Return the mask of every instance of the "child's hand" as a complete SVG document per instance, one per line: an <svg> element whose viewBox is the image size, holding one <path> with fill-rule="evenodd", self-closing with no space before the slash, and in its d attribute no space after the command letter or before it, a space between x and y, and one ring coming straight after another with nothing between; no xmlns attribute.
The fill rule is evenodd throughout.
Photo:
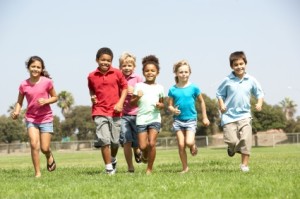
<svg viewBox="0 0 300 199"><path fill-rule="evenodd" d="M128 86L127 93L128 95L132 95L134 90L134 87L130 86Z"/></svg>
<svg viewBox="0 0 300 199"><path fill-rule="evenodd" d="M143 93L140 89L137 93L138 98L141 98L143 95Z"/></svg>
<svg viewBox="0 0 300 199"><path fill-rule="evenodd" d="M162 109L164 106L164 104L160 102L157 102L155 106L157 109Z"/></svg>
<svg viewBox="0 0 300 199"><path fill-rule="evenodd" d="M91 98L92 105L93 104L97 104L97 99L96 95L92 95Z"/></svg>
<svg viewBox="0 0 300 199"><path fill-rule="evenodd" d="M209 126L210 122L207 118L203 118L202 122L204 126Z"/></svg>
<svg viewBox="0 0 300 199"><path fill-rule="evenodd" d="M11 115L12 119L14 119L14 120L18 118L19 114L20 113L14 112L12 112Z"/></svg>
<svg viewBox="0 0 300 199"><path fill-rule="evenodd" d="M118 102L115 106L114 108L115 112L122 112L123 110L123 104L122 104Z"/></svg>
<svg viewBox="0 0 300 199"><path fill-rule="evenodd" d="M173 113L174 115L178 115L182 112L178 109L180 107L178 106L177 105L174 109Z"/></svg>
<svg viewBox="0 0 300 199"><path fill-rule="evenodd" d="M257 103L255 106L255 107L257 111L261 111L262 109L262 104L261 103Z"/></svg>
<svg viewBox="0 0 300 199"><path fill-rule="evenodd" d="M220 111L223 113L227 112L226 111L226 106L224 105L220 107Z"/></svg>
<svg viewBox="0 0 300 199"><path fill-rule="evenodd" d="M43 98L39 98L38 101L39 105L43 106L43 105L47 104L47 100Z"/></svg>

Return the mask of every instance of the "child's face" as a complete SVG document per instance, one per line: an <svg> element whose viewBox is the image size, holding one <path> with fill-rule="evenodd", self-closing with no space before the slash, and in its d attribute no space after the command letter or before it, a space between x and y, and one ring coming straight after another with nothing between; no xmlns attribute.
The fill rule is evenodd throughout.
<svg viewBox="0 0 300 199"><path fill-rule="evenodd" d="M42 70L42 65L40 61L35 61L30 64L28 69L31 77L36 77L40 76L43 69Z"/></svg>
<svg viewBox="0 0 300 199"><path fill-rule="evenodd" d="M102 73L106 73L109 69L112 63L112 57L110 55L106 54L102 54L96 62L98 63L98 68Z"/></svg>
<svg viewBox="0 0 300 199"><path fill-rule="evenodd" d="M177 70L176 75L178 78L179 83L182 82L187 82L189 79L190 74L190 70L189 66L185 65L180 66Z"/></svg>
<svg viewBox="0 0 300 199"><path fill-rule="evenodd" d="M232 68L234 73L237 77L241 78L243 77L245 73L246 65L243 59L239 59L234 61L233 62L231 68Z"/></svg>
<svg viewBox="0 0 300 199"><path fill-rule="evenodd" d="M159 72L158 71L157 67L153 64L148 64L144 67L143 74L146 80L146 83L155 83L155 80L158 75Z"/></svg>
<svg viewBox="0 0 300 199"><path fill-rule="evenodd" d="M128 61L125 60L121 66L120 65L120 69L125 76L130 76L134 71L135 67L132 62Z"/></svg>

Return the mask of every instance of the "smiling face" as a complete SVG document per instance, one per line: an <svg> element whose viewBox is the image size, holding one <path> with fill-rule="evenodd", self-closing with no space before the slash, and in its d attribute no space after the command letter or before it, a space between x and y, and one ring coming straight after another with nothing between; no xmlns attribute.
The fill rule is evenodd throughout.
<svg viewBox="0 0 300 199"><path fill-rule="evenodd" d="M112 63L112 57L110 55L106 54L102 54L99 58L100 59L96 59L96 61L98 64L98 69L101 71L99 72L106 73L108 71Z"/></svg>
<svg viewBox="0 0 300 199"><path fill-rule="evenodd" d="M231 68L232 68L235 75L241 79L241 77L242 79L244 75L246 71L245 72L246 66L246 64L242 58L240 59L234 60L231 66Z"/></svg>
<svg viewBox="0 0 300 199"><path fill-rule="evenodd" d="M133 60L128 58L129 59L124 60L121 66L120 65L120 69L125 76L127 77L131 75L134 71L135 67L133 63Z"/></svg>
<svg viewBox="0 0 300 199"><path fill-rule="evenodd" d="M36 78L40 77L43 69L42 67L42 63L39 61L34 61L29 65L28 70L30 74L30 77L35 78Z"/></svg>
<svg viewBox="0 0 300 199"><path fill-rule="evenodd" d="M148 64L144 67L143 72L143 74L146 80L145 83L152 84L156 83L155 82L155 80L157 76L159 73L157 67L153 64Z"/></svg>
<svg viewBox="0 0 300 199"><path fill-rule="evenodd" d="M176 76L178 77L178 83L184 83L188 82L190 74L190 67L187 65L183 65L179 67L176 72Z"/></svg>

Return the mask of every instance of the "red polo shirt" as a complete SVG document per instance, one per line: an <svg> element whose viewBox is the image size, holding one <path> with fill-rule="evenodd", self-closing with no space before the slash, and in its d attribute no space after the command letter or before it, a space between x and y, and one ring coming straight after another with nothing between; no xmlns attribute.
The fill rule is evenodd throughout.
<svg viewBox="0 0 300 199"><path fill-rule="evenodd" d="M118 113L114 111L114 107L119 100L123 89L127 89L127 82L121 71L111 66L108 71L104 74L101 73L98 68L92 72L88 76L88 86L90 90L97 96L97 104L92 104L92 116L105 116L118 117L122 116L122 113Z"/></svg>

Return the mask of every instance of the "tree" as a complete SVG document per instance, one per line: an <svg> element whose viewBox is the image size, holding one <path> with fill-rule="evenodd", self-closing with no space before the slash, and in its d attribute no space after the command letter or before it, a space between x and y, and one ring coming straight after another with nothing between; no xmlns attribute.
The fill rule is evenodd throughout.
<svg viewBox="0 0 300 199"><path fill-rule="evenodd" d="M73 135L75 131L78 140L84 140L93 139L95 135L93 132L95 131L95 125L92 119L91 112L91 107L89 106L75 106L72 111L66 115L66 119L61 123L62 132L62 136L64 137Z"/></svg>
<svg viewBox="0 0 300 199"><path fill-rule="evenodd" d="M261 111L256 111L255 106L256 101L253 96L251 99L251 108L253 120L252 122L253 132L255 133L258 131L265 131L271 129L284 129L286 126L286 119L284 114L279 106L271 106L264 102L263 106Z"/></svg>
<svg viewBox="0 0 300 199"><path fill-rule="evenodd" d="M71 108L74 103L74 99L71 93L70 93L66 91L61 91L58 95L58 101L57 106L61 108L61 111L64 117L66 118L66 114L67 115L71 112Z"/></svg>
<svg viewBox="0 0 300 199"><path fill-rule="evenodd" d="M11 118L4 116L0 116L0 140L8 144L8 153L10 153L10 143L13 143L11 142L19 140L21 141L25 138L26 134L26 130L25 126L21 120L20 119L16 120L12 120Z"/></svg>
<svg viewBox="0 0 300 199"><path fill-rule="evenodd" d="M285 114L286 119L289 120L293 119L296 112L297 103L296 105L294 102L294 101L287 97L285 99L280 102L280 106L281 106L283 111Z"/></svg>

